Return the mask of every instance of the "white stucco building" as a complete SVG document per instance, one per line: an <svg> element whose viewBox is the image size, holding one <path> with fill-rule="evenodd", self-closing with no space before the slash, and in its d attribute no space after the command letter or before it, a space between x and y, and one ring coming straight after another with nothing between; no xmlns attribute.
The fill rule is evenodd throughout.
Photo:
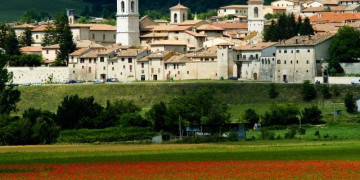
<svg viewBox="0 0 360 180"><path fill-rule="evenodd" d="M171 22L169 23L174 24L180 24L188 20L188 8L184 6L179 3L179 4L175 6L170 8Z"/></svg>

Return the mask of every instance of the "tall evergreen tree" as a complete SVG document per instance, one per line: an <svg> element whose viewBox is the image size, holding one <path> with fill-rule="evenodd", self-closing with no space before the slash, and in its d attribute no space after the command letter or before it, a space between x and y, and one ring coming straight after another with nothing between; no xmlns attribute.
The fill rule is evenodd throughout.
<svg viewBox="0 0 360 180"><path fill-rule="evenodd" d="M314 31L311 24L310 25L310 21L308 17L307 16L301 26L299 31L300 35L313 35L314 33Z"/></svg>
<svg viewBox="0 0 360 180"><path fill-rule="evenodd" d="M21 38L20 42L22 46L31 46L34 42L33 37L32 39L32 34L30 28L26 28Z"/></svg>
<svg viewBox="0 0 360 180"><path fill-rule="evenodd" d="M15 32L12 28L12 30L8 31L8 33L5 38L3 44L3 49L5 50L6 54L11 55L20 55L20 51L19 42L15 34Z"/></svg>
<svg viewBox="0 0 360 180"><path fill-rule="evenodd" d="M43 47L56 44L57 43L56 41L57 33L55 29L52 25L48 25L46 29L45 34L42 45Z"/></svg>
<svg viewBox="0 0 360 180"><path fill-rule="evenodd" d="M302 20L301 16L299 16L296 23L296 31L297 35L296 33L297 36L299 32L302 25Z"/></svg>

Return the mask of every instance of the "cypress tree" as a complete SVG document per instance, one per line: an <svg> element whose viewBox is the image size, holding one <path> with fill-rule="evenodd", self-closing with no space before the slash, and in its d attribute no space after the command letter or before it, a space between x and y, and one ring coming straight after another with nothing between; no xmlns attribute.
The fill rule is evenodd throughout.
<svg viewBox="0 0 360 180"><path fill-rule="evenodd" d="M3 43L3 49L5 50L6 54L11 55L20 55L20 51L19 42L15 34L14 30L10 30L6 36Z"/></svg>
<svg viewBox="0 0 360 180"><path fill-rule="evenodd" d="M301 34L299 35L313 35L314 33L314 31L311 24L310 25L310 21L308 17L306 17L304 21L304 23L302 23L299 33Z"/></svg>
<svg viewBox="0 0 360 180"><path fill-rule="evenodd" d="M21 45L24 46L31 46L34 42L32 36L32 34L30 28L26 28L24 32L22 37L21 38Z"/></svg>

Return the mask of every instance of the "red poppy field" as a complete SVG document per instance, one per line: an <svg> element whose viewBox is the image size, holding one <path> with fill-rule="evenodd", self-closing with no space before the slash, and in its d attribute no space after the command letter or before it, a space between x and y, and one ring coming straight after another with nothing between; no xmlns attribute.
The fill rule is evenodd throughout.
<svg viewBox="0 0 360 180"><path fill-rule="evenodd" d="M193 145L187 144L141 145L68 145L33 146L16 146L0 147L0 179L82 179L302 179L360 179L360 141L299 142L294 140L290 142L286 141L244 142L237 144L203 144Z"/></svg>
<svg viewBox="0 0 360 180"><path fill-rule="evenodd" d="M0 172L4 172L8 171L10 173L1 173L0 179L360 179L360 161L201 161L199 162L113 162L91 163L76 163L54 164L9 165L0 167Z"/></svg>

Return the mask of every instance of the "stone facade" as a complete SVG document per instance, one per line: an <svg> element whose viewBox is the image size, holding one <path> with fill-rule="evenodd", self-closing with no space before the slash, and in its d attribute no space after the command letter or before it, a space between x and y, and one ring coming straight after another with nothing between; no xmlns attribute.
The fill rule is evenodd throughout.
<svg viewBox="0 0 360 180"><path fill-rule="evenodd" d="M117 0L117 28L116 43L129 46L140 46L140 38L139 17L139 10L138 5L139 1L137 0Z"/></svg>
<svg viewBox="0 0 360 180"><path fill-rule="evenodd" d="M263 9L264 11L263 3L265 3L261 0L249 0L248 3L248 31L252 32L253 31L260 33L264 30L264 18Z"/></svg>
<svg viewBox="0 0 360 180"><path fill-rule="evenodd" d="M13 83L18 84L25 84L32 83L30 84L39 83L58 83L65 82L69 80L69 68L65 67L8 67L7 70L14 75L12 79Z"/></svg>

